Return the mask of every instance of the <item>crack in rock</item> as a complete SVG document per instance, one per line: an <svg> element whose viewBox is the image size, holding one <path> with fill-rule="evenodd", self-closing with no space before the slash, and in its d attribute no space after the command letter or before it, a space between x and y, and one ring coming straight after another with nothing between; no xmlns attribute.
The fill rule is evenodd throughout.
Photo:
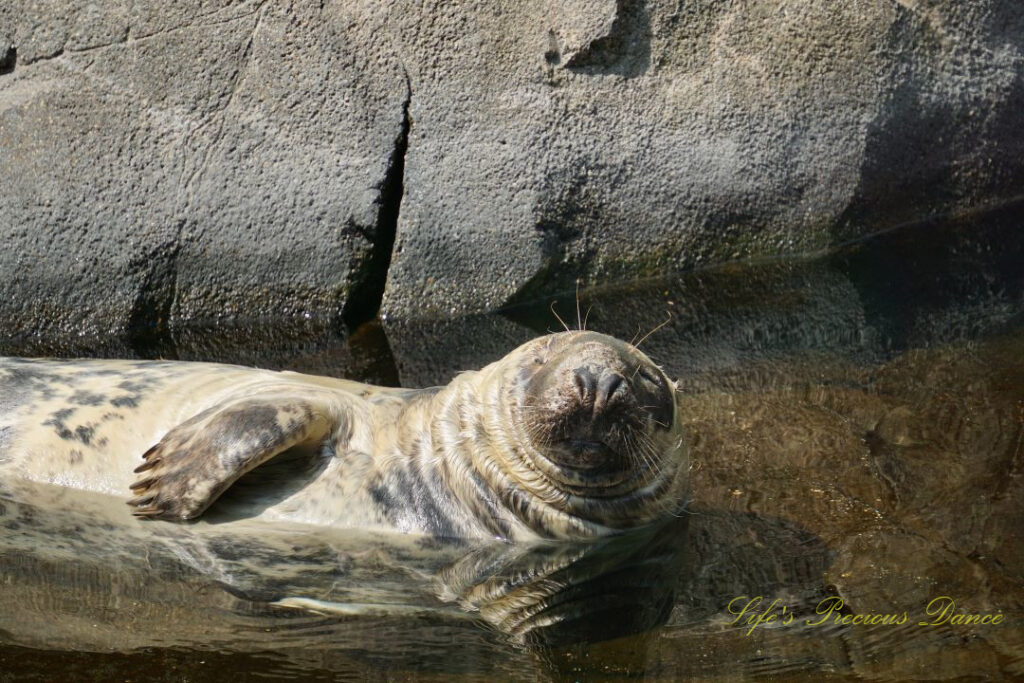
<svg viewBox="0 0 1024 683"><path fill-rule="evenodd" d="M404 189L405 163L411 126L410 110L412 95L411 79L403 67L406 86L406 96L402 106L402 122L380 190L380 201L370 256L358 265L354 284L343 307L342 317L346 327L351 333L362 324L374 319L379 313L393 252Z"/></svg>

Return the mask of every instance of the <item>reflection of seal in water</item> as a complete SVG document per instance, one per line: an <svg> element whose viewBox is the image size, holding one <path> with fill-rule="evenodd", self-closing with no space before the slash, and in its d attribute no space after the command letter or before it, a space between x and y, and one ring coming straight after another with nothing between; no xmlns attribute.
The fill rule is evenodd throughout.
<svg viewBox="0 0 1024 683"><path fill-rule="evenodd" d="M0 574L5 580L0 597L0 623L20 623L16 633L0 634L0 651L6 639L38 649L130 650L158 647L321 653L325 647L338 652L424 655L421 648L408 648L409 641L437 645L423 634L442 627L446 643L471 648L483 623L492 626L512 643L530 646L590 642L647 630L667 619L682 572L689 514L606 538L559 542L511 543L485 539L451 541L356 529L312 529L294 524L239 520L230 524L157 525L134 522L116 497L25 482L12 500L0 481ZM493 656L495 641L487 636L485 649ZM328 617L292 614L295 609Z"/></svg>
<svg viewBox="0 0 1024 683"><path fill-rule="evenodd" d="M558 538L591 537L642 524L679 509L688 473L673 384L637 348L593 332L568 332L535 339L480 371L461 374L445 387L423 390L388 389L327 378L205 364L115 361L28 361L9 358L0 364L0 475L121 494L130 487L135 496L129 503L135 515L172 520L194 519L246 473L282 453L305 457L305 465L289 461L272 469L280 481L255 487L238 486L232 501L245 515L326 525L390 528L451 537ZM139 453L154 442L137 468Z"/></svg>

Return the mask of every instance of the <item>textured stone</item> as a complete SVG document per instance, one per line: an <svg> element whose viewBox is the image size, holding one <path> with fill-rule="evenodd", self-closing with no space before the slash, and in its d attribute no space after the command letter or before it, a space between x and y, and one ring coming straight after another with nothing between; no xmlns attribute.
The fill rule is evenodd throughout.
<svg viewBox="0 0 1024 683"><path fill-rule="evenodd" d="M338 321L367 278L378 229L378 217L408 93L405 77L382 28L386 16L372 3L202 2L16 2L0 6L0 27L17 47L17 65L0 79L0 162L6 190L0 195L0 316L14 336L71 336L117 338L130 347L155 344L161 353L172 354L174 329L218 320L294 316Z"/></svg>
<svg viewBox="0 0 1024 683"><path fill-rule="evenodd" d="M1022 63L1024 8L1017 0L834 3L823 0L711 1L574 0L567 3L535 2L395 4L391 18L412 83L411 121L404 197L383 311L393 317L437 317L502 307L570 287L575 277L597 284L750 256L810 252L910 221L986 204L995 206L1019 194L1024 172L1024 81Z"/></svg>
<svg viewBox="0 0 1024 683"><path fill-rule="evenodd" d="M152 0L16 0L0 5L0 239L0 317L6 329L0 341L64 338L64 353L130 353L191 356L196 330L247 329L260 319L309 320L328 335L354 329L380 309L392 321L457 318L545 299L555 292L668 273L755 256L813 252L904 224L1013 200L1024 179L1024 7L1016 0L865 0L847 4L818 0L576 0L281 3L217 0L159 3Z"/></svg>

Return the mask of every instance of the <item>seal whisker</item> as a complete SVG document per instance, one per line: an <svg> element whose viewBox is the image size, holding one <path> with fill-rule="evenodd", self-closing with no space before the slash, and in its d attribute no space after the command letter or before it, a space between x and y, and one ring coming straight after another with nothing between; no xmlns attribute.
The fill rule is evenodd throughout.
<svg viewBox="0 0 1024 683"><path fill-rule="evenodd" d="M631 346L635 346L634 342L640 334L641 330L639 323L637 325L637 330L633 337L632 338L629 343Z"/></svg>
<svg viewBox="0 0 1024 683"><path fill-rule="evenodd" d="M657 331L666 325L671 321L672 317L671 312L667 312L667 316L666 320L662 322L645 335L639 340L632 345L637 348L648 338Z"/></svg>
<svg viewBox="0 0 1024 683"><path fill-rule="evenodd" d="M539 425L530 425L527 430L531 440L536 444L542 447L547 447L552 443L553 437L552 433Z"/></svg>
<svg viewBox="0 0 1024 683"><path fill-rule="evenodd" d="M660 459L654 450L653 446L642 432L635 432L633 440L640 455L649 466L655 477L660 478L663 472L660 463Z"/></svg>
<svg viewBox="0 0 1024 683"><path fill-rule="evenodd" d="M580 307L580 298L579 294L580 280L578 277L576 280L576 287L575 296L577 319L578 330L583 332L583 325L581 320Z"/></svg>
<svg viewBox="0 0 1024 683"><path fill-rule="evenodd" d="M624 447L632 468L636 471L636 477L642 477L644 473L650 470L650 465L645 456L635 445L632 435L626 435L623 440Z"/></svg>
<svg viewBox="0 0 1024 683"><path fill-rule="evenodd" d="M660 421L652 415L648 415L649 419L654 423L664 428L669 428L669 425ZM649 410L656 409L659 407L655 405L639 405L638 408L642 410Z"/></svg>
<svg viewBox="0 0 1024 683"><path fill-rule="evenodd" d="M550 307L551 311L557 319L562 325L566 332L572 332L568 326L565 322L557 312L555 308L555 301L552 301Z"/></svg>
<svg viewBox="0 0 1024 683"><path fill-rule="evenodd" d="M581 329L583 331L585 331L589 316L590 313L593 307L592 303L588 307L584 316Z"/></svg>
<svg viewBox="0 0 1024 683"><path fill-rule="evenodd" d="M648 470L654 473L656 477L660 475L660 469L657 463L657 459L655 455L647 450L640 434L632 434L631 440L637 453L642 460Z"/></svg>

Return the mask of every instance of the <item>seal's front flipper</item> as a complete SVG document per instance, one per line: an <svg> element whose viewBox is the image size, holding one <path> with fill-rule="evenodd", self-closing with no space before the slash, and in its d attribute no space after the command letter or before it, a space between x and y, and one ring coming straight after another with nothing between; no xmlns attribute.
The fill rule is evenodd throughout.
<svg viewBox="0 0 1024 683"><path fill-rule="evenodd" d="M276 394L272 397L235 400L207 410L172 429L154 446L143 455L145 462L134 470L140 477L130 488L136 497L128 502L136 516L177 521L192 519L198 516L239 477L283 451L298 445L323 443L339 423L338 410L328 402L306 396L299 398Z"/></svg>

